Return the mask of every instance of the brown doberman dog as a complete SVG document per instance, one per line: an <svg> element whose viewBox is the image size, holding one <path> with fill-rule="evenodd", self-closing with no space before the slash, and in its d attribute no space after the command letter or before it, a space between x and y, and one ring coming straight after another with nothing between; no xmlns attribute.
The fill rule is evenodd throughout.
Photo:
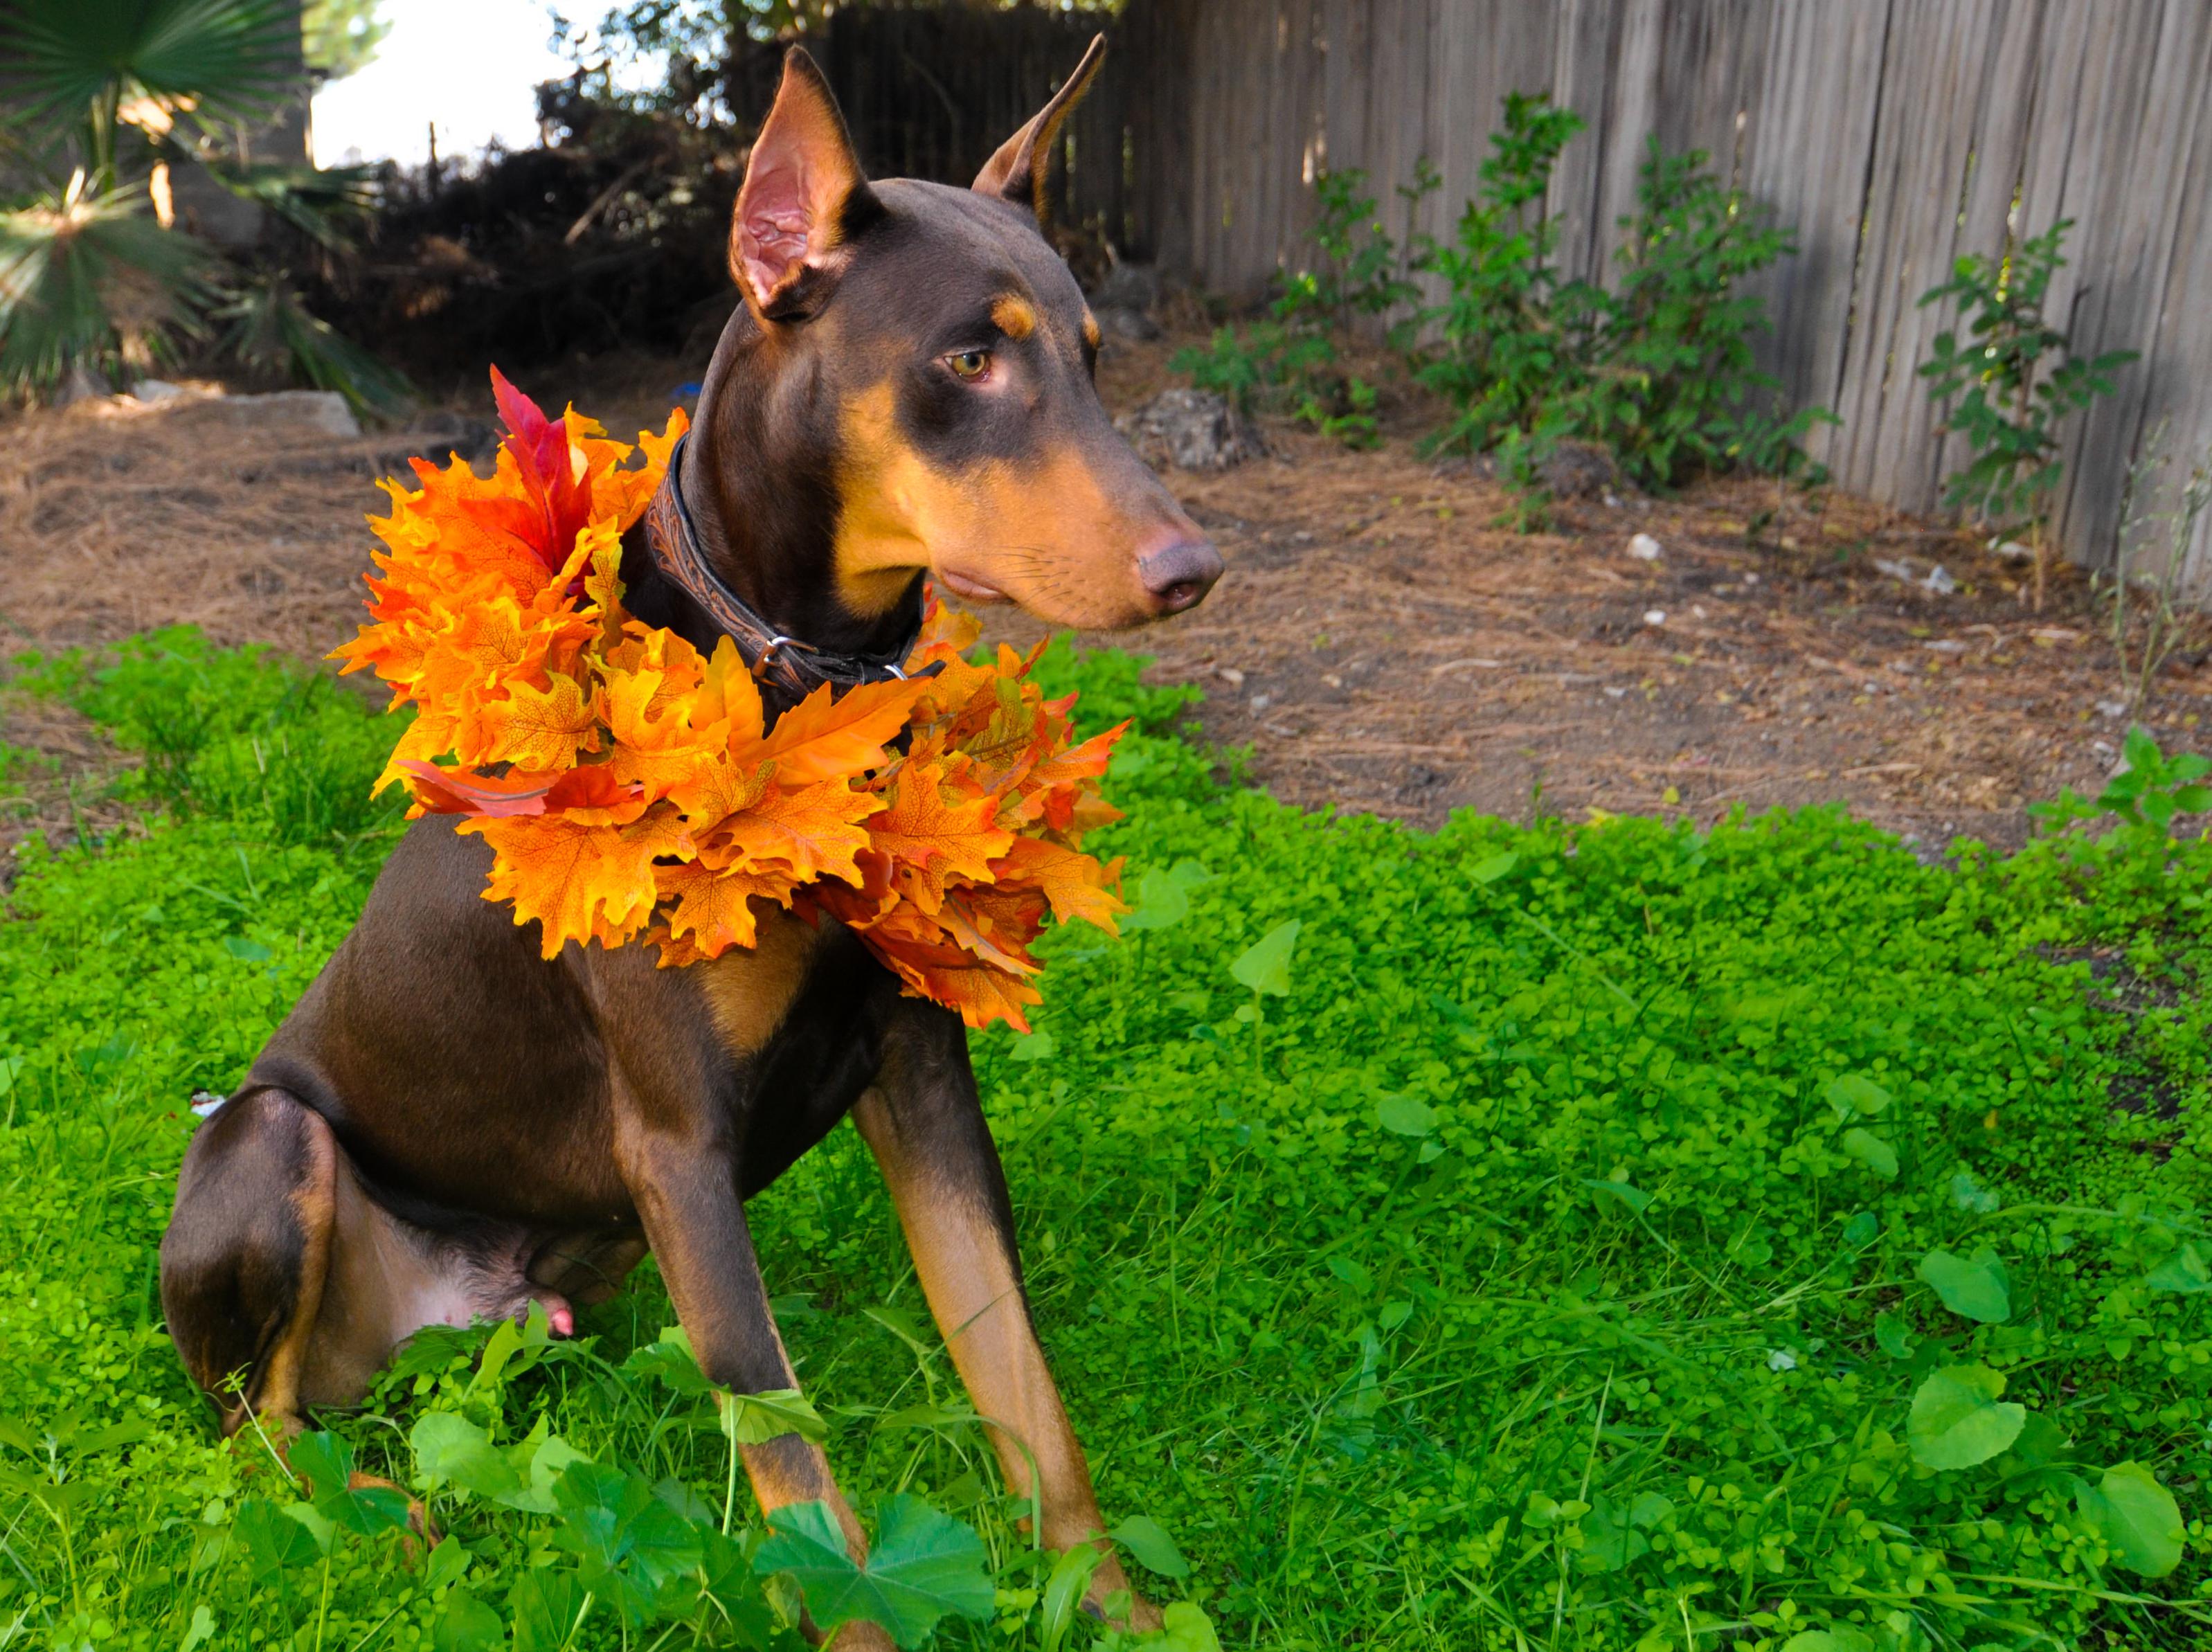
<svg viewBox="0 0 2212 1652"><path fill-rule="evenodd" d="M748 1236L744 1204L849 1114L881 1167L935 1320L979 1413L993 1421L1008 1487L1040 1497L1047 1546L1106 1543L1087 1468L1030 1324L1006 1189L957 1014L908 996L847 930L764 910L757 944L684 969L659 969L649 948L571 944L550 963L507 908L482 899L490 851L434 816L404 834L349 937L187 1152L161 1259L163 1309L184 1364L236 1430L250 1415L289 1430L305 1406L356 1403L397 1344L423 1326L515 1316L539 1301L562 1333L650 1250L706 1374L738 1393L795 1388ZM632 610L706 648L732 633L779 706L811 687L888 676L918 629L925 573L970 601L1012 601L1055 624L1121 628L1194 605L1222 571L1216 551L1110 426L1092 383L1099 333L1074 281L1040 232L1047 163L1058 126L1096 69L1102 41L1042 111L1000 149L969 189L864 178L827 85L803 52L792 52L736 203L729 261L742 295L704 378L695 428L623 557ZM827 1499L858 1553L863 1539L818 1448L794 1435L742 1450L761 1507ZM1128 1585L1110 1552L1094 1574L1093 1605ZM853 1625L841 1645L878 1645L873 1630Z"/></svg>

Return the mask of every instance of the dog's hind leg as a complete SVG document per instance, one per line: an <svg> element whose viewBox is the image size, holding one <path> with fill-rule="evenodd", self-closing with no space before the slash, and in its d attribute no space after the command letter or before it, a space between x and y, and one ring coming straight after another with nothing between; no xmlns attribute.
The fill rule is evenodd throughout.
<svg viewBox="0 0 2212 1652"><path fill-rule="evenodd" d="M343 1150L323 1118L283 1089L252 1085L219 1108L196 1135L181 1166L176 1206L159 1254L164 1315L188 1373L216 1404L225 1435L255 1430L282 1462L310 1403L348 1403L359 1399L390 1348L372 1321L341 1313L350 1337L322 1322L343 1259L347 1210L366 1205ZM410 1500L416 1532L431 1536L422 1507ZM386 1479L356 1473L351 1485L392 1486Z"/></svg>
<svg viewBox="0 0 2212 1652"><path fill-rule="evenodd" d="M1087 1466L1034 1331L1026 1300L1003 1169L982 1112L958 1017L936 1005L902 1002L900 1023L885 1040L887 1057L874 1086L861 1096L852 1114L884 1176L935 1321L978 1413L996 1425L994 1442L1009 1490L1040 1501L1045 1546L1058 1552L1090 1541L1103 1551L1085 1600L1095 1610L1129 1584L1108 1545ZM1132 1617L1139 1627L1158 1627L1158 1611L1133 1594Z"/></svg>
<svg viewBox="0 0 2212 1652"><path fill-rule="evenodd" d="M216 1405L227 1435L255 1421L279 1444L301 1426L301 1387L328 1274L336 1229L339 1150L325 1121L283 1090L255 1086L228 1100L200 1127L184 1159L174 1212L160 1250L161 1288L165 1316L187 1371Z"/></svg>

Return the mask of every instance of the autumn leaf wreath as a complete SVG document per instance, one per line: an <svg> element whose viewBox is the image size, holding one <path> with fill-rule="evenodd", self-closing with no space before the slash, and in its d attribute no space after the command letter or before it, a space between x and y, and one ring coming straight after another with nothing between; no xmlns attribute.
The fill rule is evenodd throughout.
<svg viewBox="0 0 2212 1652"><path fill-rule="evenodd" d="M663 967L685 965L755 943L761 903L844 922L914 993L956 1009L975 1028L1002 1019L1025 1031L1039 966L1030 951L1048 914L1114 930L1121 861L1103 865L1079 847L1085 831L1119 817L1097 791L1121 728L1071 744L1070 697L1048 701L1028 674L1036 659L1002 646L990 664L969 663L977 623L930 600L906 680L817 689L769 725L755 678L727 636L708 654L624 611L621 538L652 500L686 422L680 410L630 447L573 410L551 421L494 371L494 387L507 429L488 481L456 457L447 468L413 459L419 492L387 479L392 514L371 523L385 546L369 578L371 623L331 657L374 671L416 714L376 784L405 787L410 815L451 813L495 852L484 898L511 902L516 924L538 923L546 958L572 942L654 944Z"/></svg>

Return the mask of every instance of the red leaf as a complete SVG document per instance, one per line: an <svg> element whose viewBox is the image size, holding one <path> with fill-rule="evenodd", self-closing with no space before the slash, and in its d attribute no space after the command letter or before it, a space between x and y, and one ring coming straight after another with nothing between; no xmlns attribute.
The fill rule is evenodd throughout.
<svg viewBox="0 0 2212 1652"><path fill-rule="evenodd" d="M540 815L545 811L547 796L559 781L526 774L497 778L482 776L463 770L445 770L426 761L404 759L398 765L415 777L414 795L428 812L498 817Z"/></svg>

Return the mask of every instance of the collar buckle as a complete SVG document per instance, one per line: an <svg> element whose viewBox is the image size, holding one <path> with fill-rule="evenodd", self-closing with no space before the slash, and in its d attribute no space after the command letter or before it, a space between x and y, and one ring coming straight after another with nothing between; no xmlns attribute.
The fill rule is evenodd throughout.
<svg viewBox="0 0 2212 1652"><path fill-rule="evenodd" d="M872 682L909 679L902 664L920 640L921 623L888 655L831 652L776 630L720 580L707 560L681 488L681 465L689 433L673 445L662 484L649 505L646 519L647 547L659 569L698 604L717 627L733 640L754 677L800 697L822 684L848 687Z"/></svg>

